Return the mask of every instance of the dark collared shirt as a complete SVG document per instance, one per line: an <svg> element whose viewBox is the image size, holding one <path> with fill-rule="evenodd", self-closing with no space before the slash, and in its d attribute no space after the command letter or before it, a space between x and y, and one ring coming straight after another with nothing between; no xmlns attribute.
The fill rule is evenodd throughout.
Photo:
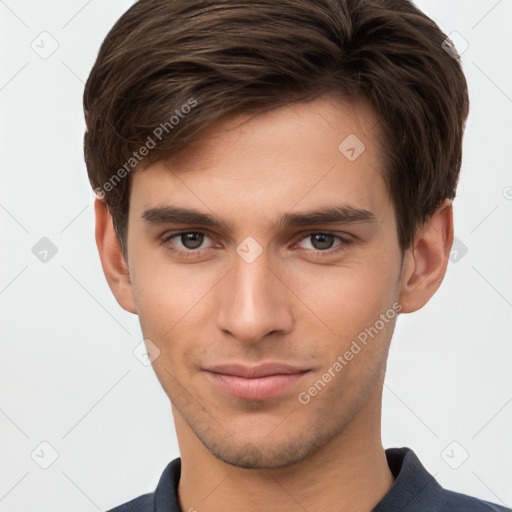
<svg viewBox="0 0 512 512"><path fill-rule="evenodd" d="M387 449L386 454L388 465L395 478L393 486L372 512L510 512L511 510L493 503L444 489L425 469L414 452L409 447ZM155 492L141 496L109 511L110 512L182 512L178 504L177 491L181 469L181 458L176 458L166 467L160 479Z"/></svg>

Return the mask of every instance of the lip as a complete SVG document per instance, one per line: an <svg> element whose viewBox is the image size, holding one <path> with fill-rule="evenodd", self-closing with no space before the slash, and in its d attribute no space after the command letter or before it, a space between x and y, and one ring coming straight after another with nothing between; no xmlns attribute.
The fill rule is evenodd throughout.
<svg viewBox="0 0 512 512"><path fill-rule="evenodd" d="M267 363L254 366L249 366L237 364L218 365L205 369L206 373L216 386L225 392L235 397L250 400L265 400L283 394L300 381L310 371L307 369L303 369L284 364L274 363Z"/></svg>

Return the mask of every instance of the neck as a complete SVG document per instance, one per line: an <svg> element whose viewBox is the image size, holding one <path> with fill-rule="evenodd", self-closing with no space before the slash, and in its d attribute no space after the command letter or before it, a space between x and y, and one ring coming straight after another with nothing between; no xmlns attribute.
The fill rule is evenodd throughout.
<svg viewBox="0 0 512 512"><path fill-rule="evenodd" d="M394 478L388 466L380 435L380 409L382 386L376 386L352 422L345 427L343 431L309 458L287 467L274 469L245 469L226 464L213 456L198 439L178 411L173 409L182 462L182 470L178 490L180 506L183 511L232 512L250 512L262 510L290 510L305 511L336 510L350 512L370 512L388 492L393 484Z"/></svg>

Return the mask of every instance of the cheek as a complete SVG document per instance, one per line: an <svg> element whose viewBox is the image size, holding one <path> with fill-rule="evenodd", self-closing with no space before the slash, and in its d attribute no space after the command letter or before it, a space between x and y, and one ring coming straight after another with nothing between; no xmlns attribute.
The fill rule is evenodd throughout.
<svg viewBox="0 0 512 512"><path fill-rule="evenodd" d="M397 290L398 271L395 260L373 257L365 257L365 261L354 262L346 266L334 267L330 266L323 269L316 269L309 275L305 272L297 273L298 277L294 277L289 287L297 291L296 294L302 304L301 309L301 318L308 323L315 322L325 331L326 335L337 336L344 340L357 335L359 331L374 324L381 314L390 308L395 301Z"/></svg>
<svg viewBox="0 0 512 512"><path fill-rule="evenodd" d="M211 344L204 337L204 331L213 333L211 324L212 318L212 302L215 283L218 281L218 272L194 270L193 265L184 265L158 264L148 265L138 260L137 271L132 278L139 320L144 338L150 339L160 350L158 358L153 361L153 368L160 382L168 395L179 400L180 382L188 382L197 370L202 354Z"/></svg>
<svg viewBox="0 0 512 512"><path fill-rule="evenodd" d="M181 324L190 322L201 308L201 304L204 300L206 292L214 286L216 279L216 274L193 265L185 264L181 265L173 264L165 256L163 248L158 250L136 251L132 258L133 264L133 270L131 277L134 296L142 329L145 336L166 337L179 328Z"/></svg>
<svg viewBox="0 0 512 512"><path fill-rule="evenodd" d="M325 338L316 348L316 353L319 357L320 365L312 380L321 388L324 382L328 381L326 393L322 392L323 397L317 401L318 406L326 400L355 400L361 393L365 393L378 374L386 357L397 313L395 304L396 296L396 283L398 275L397 263L395 257L382 258L382 251L376 251L373 258L369 257L345 267L327 267L323 273L317 273L315 278L304 279L301 286L303 302L307 305L307 310L303 308L305 314L302 318L302 327L307 331L314 323L317 335L321 331Z"/></svg>

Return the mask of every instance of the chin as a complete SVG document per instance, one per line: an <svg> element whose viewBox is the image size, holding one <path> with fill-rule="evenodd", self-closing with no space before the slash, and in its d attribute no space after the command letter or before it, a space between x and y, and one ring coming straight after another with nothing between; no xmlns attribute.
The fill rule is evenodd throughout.
<svg viewBox="0 0 512 512"><path fill-rule="evenodd" d="M329 442L325 436L316 435L306 440L302 434L295 437L288 436L287 440L276 443L275 439L263 438L259 440L244 442L243 440L225 439L220 443L199 438L213 456L225 463L237 467L247 469L273 469L287 467L298 463L309 457Z"/></svg>

